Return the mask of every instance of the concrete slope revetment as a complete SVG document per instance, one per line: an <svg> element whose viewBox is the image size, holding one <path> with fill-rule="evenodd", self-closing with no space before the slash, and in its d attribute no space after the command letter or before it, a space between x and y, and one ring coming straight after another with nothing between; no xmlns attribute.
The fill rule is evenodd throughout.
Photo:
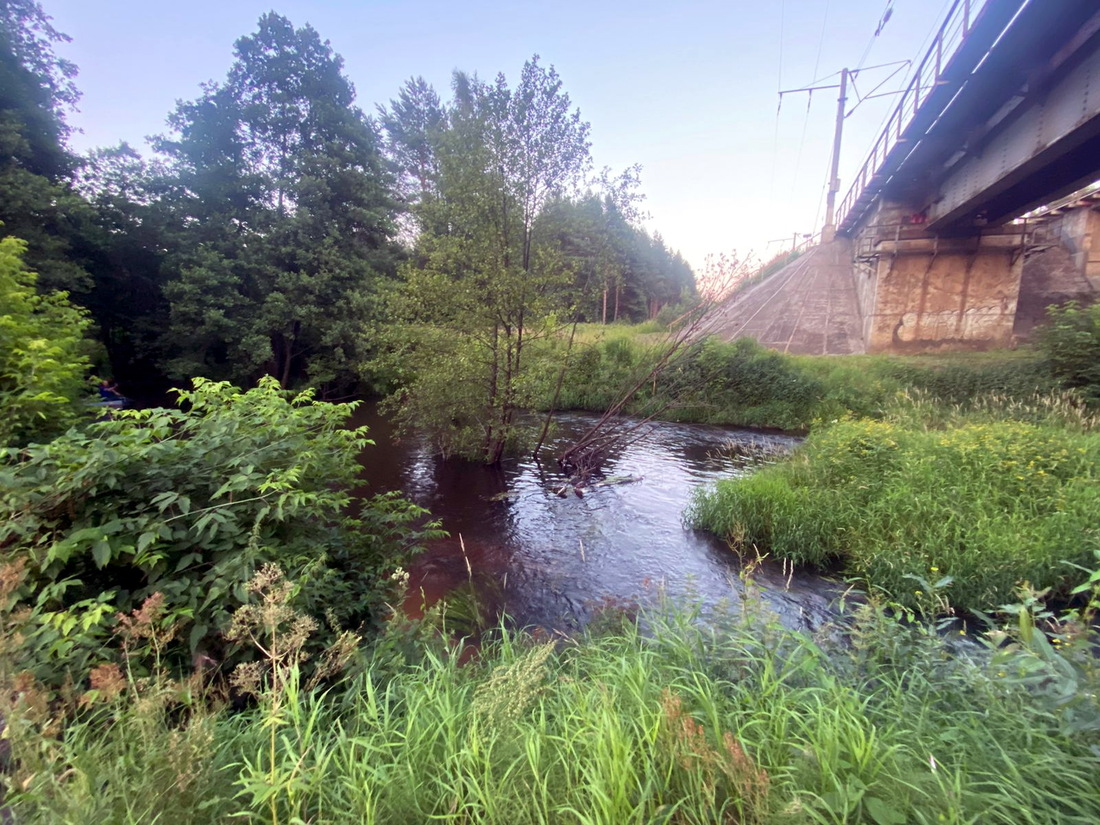
<svg viewBox="0 0 1100 825"><path fill-rule="evenodd" d="M815 247L763 281L734 295L719 312L713 330L723 341L750 336L766 347L791 354L851 354L864 352L862 323L852 270L850 240L839 238L833 242Z"/></svg>

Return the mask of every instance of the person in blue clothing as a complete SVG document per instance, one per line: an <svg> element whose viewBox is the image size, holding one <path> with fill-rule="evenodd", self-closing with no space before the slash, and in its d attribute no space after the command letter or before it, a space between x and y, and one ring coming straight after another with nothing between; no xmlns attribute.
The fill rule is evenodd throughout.
<svg viewBox="0 0 1100 825"><path fill-rule="evenodd" d="M107 379L103 379L98 386L98 393L102 403L109 406L121 406L125 403L126 399L121 393L117 385L114 381Z"/></svg>

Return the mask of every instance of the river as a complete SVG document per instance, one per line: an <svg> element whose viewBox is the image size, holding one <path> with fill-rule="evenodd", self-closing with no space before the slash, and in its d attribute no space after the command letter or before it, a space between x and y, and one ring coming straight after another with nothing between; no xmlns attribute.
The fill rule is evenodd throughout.
<svg viewBox="0 0 1100 825"><path fill-rule="evenodd" d="M352 422L367 425L375 445L362 453L366 493L399 490L440 519L451 537L431 543L410 567L410 611L460 588L475 591L481 604L498 613L504 611L516 625L571 632L585 625L605 607L636 609L666 600L673 605L694 605L705 612L738 607L745 591L742 563L726 544L709 534L684 527L682 514L696 488L749 470L743 459L727 448L731 442L773 450L794 448L797 438L738 429L656 422L648 437L615 453L605 467L605 483L595 483L577 495L558 472L552 456L595 419L588 413L561 414L541 467L528 458L510 460L498 468L438 459L413 437L396 443L392 424L372 405L363 405ZM832 605L844 586L807 571L790 571L766 560L753 567L751 588L788 628L815 629L836 615Z"/></svg>

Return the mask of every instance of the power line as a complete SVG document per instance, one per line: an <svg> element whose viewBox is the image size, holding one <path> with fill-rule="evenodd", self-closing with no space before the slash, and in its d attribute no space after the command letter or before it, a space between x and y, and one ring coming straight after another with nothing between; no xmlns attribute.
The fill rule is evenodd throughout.
<svg viewBox="0 0 1100 825"><path fill-rule="evenodd" d="M808 98L794 171L790 193L792 198L798 182L802 157L808 128L808 123L813 93L811 89L808 93ZM830 8L830 1L826 1L813 73L814 77L818 73Z"/></svg>
<svg viewBox="0 0 1100 825"><path fill-rule="evenodd" d="M883 13L880 17L876 28L869 40L861 58L854 71L859 71L863 66L869 55L877 39L882 32L885 26L893 14L893 0L887 0L886 7Z"/></svg>
<svg viewBox="0 0 1100 825"><path fill-rule="evenodd" d="M780 124L780 114L783 95L779 94L779 106L777 107L774 130L771 172L771 179L769 189L771 195L775 194L776 175L778 162L778 143ZM782 89L785 9L785 0L781 0L780 7L780 19L777 82L777 93Z"/></svg>
<svg viewBox="0 0 1100 825"><path fill-rule="evenodd" d="M817 76L825 36L826 26L828 19L830 2L827 0L824 13L819 39L819 43L815 60L813 75Z"/></svg>

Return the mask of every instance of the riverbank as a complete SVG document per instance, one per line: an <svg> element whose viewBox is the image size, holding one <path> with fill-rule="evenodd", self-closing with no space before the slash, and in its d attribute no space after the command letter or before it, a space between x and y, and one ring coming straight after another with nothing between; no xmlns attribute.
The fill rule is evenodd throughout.
<svg viewBox="0 0 1100 825"><path fill-rule="evenodd" d="M625 411L642 417L653 413L666 420L769 429L806 433L818 422L827 422L848 416L881 418L902 392L918 393L943 406L969 403L982 396L994 395L1022 399L1059 390L1061 385L1044 353L1032 348L981 353L950 353L916 356L860 355L832 356L791 356L768 350L749 338L726 343L712 338L687 348L671 368L643 384ZM557 371L567 354L570 360L569 380L562 386L555 408L601 412L619 400L625 390L642 379L666 337L659 326L653 323L640 325L585 325L578 330L572 353L564 338L537 342L537 362L542 365L532 382L534 406L547 409L553 402Z"/></svg>
<svg viewBox="0 0 1100 825"><path fill-rule="evenodd" d="M954 607L970 612L997 612L1026 586L1051 602L1065 605L1081 569L1093 570L1099 545L1091 525L1100 504L1100 418L1089 402L1088 372L1066 369L1067 351L1090 334L1076 314L1069 320L1057 317L1037 348L1005 352L903 356L791 357L768 350L747 339L726 343L711 339L690 346L672 366L644 385L626 409L637 415L809 432L809 440L793 457L746 477L722 481L697 496L688 519L693 526L716 534L743 555L765 557L811 569L837 566L861 587L909 610L943 613ZM612 404L612 388L631 385L631 375L650 361L660 333L650 327L586 328L579 333L575 382L562 393L562 405ZM928 583L947 582L931 600Z"/></svg>
<svg viewBox="0 0 1100 825"><path fill-rule="evenodd" d="M1059 407L1057 396L1036 404L968 410L935 427L914 406L899 406L882 420L844 420L813 432L795 456L740 479L723 480L697 495L687 520L695 526L716 533L736 547L802 566L841 565L845 575L863 588L909 610L936 614L951 606L972 613L992 613L1017 600L1022 587L1053 603L1068 604L1071 590L1100 562L1100 540L1094 526L1100 507L1100 419L1072 406Z"/></svg>
<svg viewBox="0 0 1100 825"><path fill-rule="evenodd" d="M947 655L935 635L901 626L868 607L856 617L843 647L822 646L747 609L705 630L687 612L649 620L646 634L615 611L603 616L604 630L579 639L551 640L504 635L464 666L432 635L396 625L326 691L305 689L288 666L251 708L239 713L201 699L193 682L121 680L116 692L93 697L60 737L43 736L46 721L27 715L15 719L10 803L17 822L221 823L238 816L249 822L372 823L621 823L625 822L950 823L1090 825L1100 818L1100 799L1094 791L1096 735L1067 728L1064 715L1035 700L1021 684Z"/></svg>

